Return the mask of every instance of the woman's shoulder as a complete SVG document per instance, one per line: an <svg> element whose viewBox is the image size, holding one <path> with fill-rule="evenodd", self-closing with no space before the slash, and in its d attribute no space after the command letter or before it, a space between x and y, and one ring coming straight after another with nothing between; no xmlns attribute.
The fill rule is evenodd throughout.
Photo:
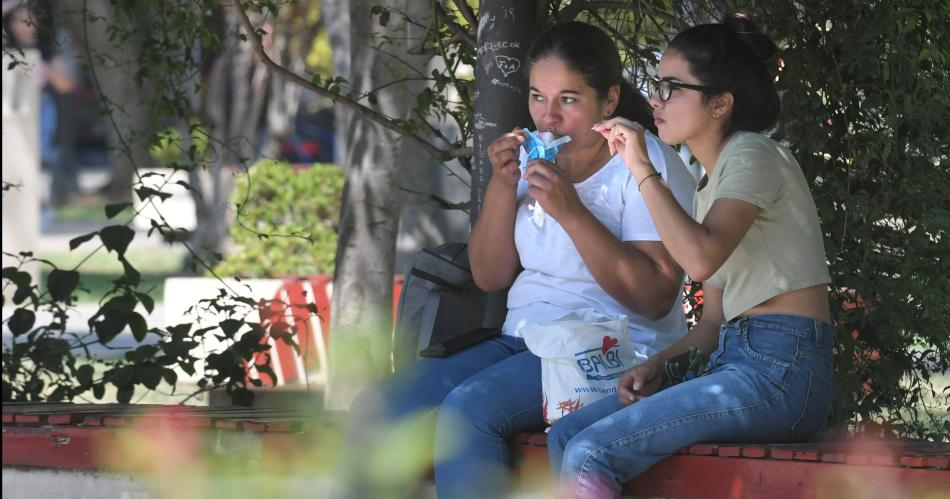
<svg viewBox="0 0 950 499"><path fill-rule="evenodd" d="M729 140L720 154L721 160L730 160L738 158L772 158L779 156L786 158L790 156L788 150L778 142L771 138L760 133L744 131L738 131Z"/></svg>
<svg viewBox="0 0 950 499"><path fill-rule="evenodd" d="M644 136L650 161L659 172L664 173L669 170L680 168L685 169L685 165L676 150L662 141L650 132L645 132Z"/></svg>

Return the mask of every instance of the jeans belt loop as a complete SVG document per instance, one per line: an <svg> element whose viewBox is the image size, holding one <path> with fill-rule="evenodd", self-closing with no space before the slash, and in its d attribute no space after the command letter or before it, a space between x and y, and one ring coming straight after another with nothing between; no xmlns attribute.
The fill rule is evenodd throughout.
<svg viewBox="0 0 950 499"><path fill-rule="evenodd" d="M816 320L812 320L815 333L814 339L816 348L822 346L822 332L823 328L821 322Z"/></svg>

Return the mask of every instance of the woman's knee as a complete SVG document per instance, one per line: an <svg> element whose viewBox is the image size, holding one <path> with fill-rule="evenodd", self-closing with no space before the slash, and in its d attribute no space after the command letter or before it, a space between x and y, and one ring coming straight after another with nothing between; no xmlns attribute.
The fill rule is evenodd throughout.
<svg viewBox="0 0 950 499"><path fill-rule="evenodd" d="M563 444L562 474L566 476L574 476L579 474L584 466L595 454L597 447L590 439L576 435Z"/></svg>
<svg viewBox="0 0 950 499"><path fill-rule="evenodd" d="M563 419L558 421L548 430L547 445L564 451L566 448L569 442L578 432L581 428L577 428L568 421Z"/></svg>
<svg viewBox="0 0 950 499"><path fill-rule="evenodd" d="M450 392L441 405L438 418L438 432L448 431L465 434L473 432L477 435L472 438L486 437L491 438L507 438L505 411L501 410L496 404L487 402L484 396L464 384Z"/></svg>

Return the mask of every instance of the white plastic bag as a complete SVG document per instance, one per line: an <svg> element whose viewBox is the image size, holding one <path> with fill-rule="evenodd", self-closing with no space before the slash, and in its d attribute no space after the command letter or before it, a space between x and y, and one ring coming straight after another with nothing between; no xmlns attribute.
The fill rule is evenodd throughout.
<svg viewBox="0 0 950 499"><path fill-rule="evenodd" d="M603 315L591 310L582 310L570 313L556 320L522 327L521 333L530 351L542 358L543 417L550 426L560 418L608 395L615 396L619 379L628 368L632 366L637 357L636 353L629 343L627 335L627 317L620 315L612 317Z"/></svg>

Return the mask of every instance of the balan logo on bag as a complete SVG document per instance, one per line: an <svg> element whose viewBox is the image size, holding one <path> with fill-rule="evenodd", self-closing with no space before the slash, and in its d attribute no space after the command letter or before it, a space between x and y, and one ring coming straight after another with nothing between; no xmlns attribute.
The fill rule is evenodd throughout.
<svg viewBox="0 0 950 499"><path fill-rule="evenodd" d="M609 371L621 368L625 365L620 357L618 339L608 336L604 336L601 348L595 348L576 353L574 354L578 368L585 374L588 380L595 380L599 381L615 379L622 375L623 371L611 373Z"/></svg>
<svg viewBox="0 0 950 499"><path fill-rule="evenodd" d="M564 416L608 396L615 395L617 391L617 381L636 357L636 352L626 338L628 331L626 316L607 316L590 309L585 309L572 312L555 320L526 326L521 330L528 348L541 359L542 391L542 410L545 421L551 425Z"/></svg>

